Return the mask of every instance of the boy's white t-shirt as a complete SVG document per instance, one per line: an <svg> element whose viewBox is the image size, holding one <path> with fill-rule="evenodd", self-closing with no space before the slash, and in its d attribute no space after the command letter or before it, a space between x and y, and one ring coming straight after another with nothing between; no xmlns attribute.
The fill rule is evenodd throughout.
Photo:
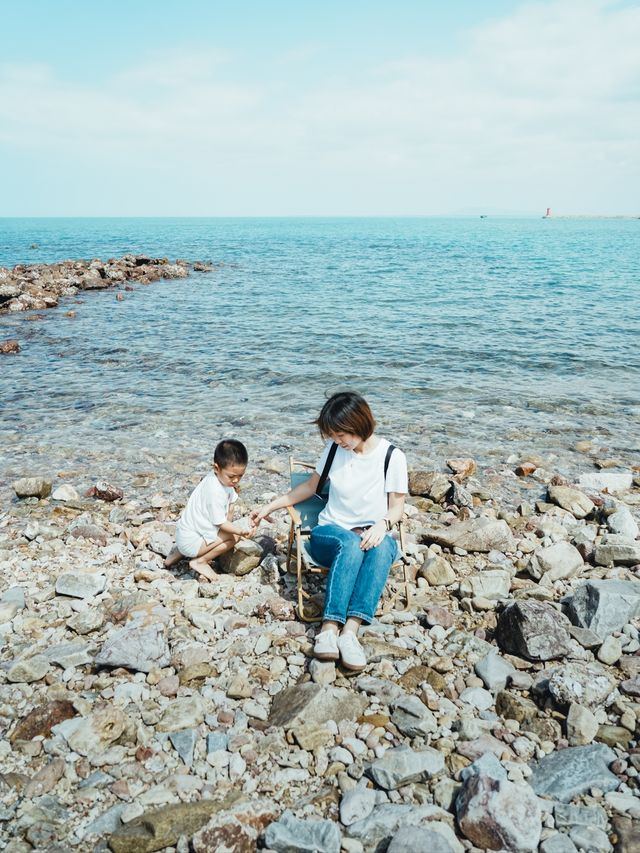
<svg viewBox="0 0 640 853"><path fill-rule="evenodd" d="M218 536L219 525L226 521L229 508L237 499L237 494L234 488L222 485L213 471L209 472L194 489L177 523L177 527L184 532L197 533L208 542L214 541Z"/></svg>
<svg viewBox="0 0 640 853"><path fill-rule="evenodd" d="M396 447L390 457L386 480L384 476L384 461L390 442L381 438L376 447L368 453L356 453L338 446L329 474L330 483L329 500L317 519L319 524L336 524L347 529L375 523L383 518L388 510L387 493L392 492L406 494L408 490L408 479L406 455ZM329 440L316 467L316 472L321 476L332 442Z"/></svg>

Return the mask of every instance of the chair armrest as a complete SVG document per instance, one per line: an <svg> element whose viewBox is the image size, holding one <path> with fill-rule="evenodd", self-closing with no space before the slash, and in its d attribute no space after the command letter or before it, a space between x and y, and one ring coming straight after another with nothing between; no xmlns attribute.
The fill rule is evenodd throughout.
<svg viewBox="0 0 640 853"><path fill-rule="evenodd" d="M297 509L293 506L287 506L286 508L290 516L291 520L295 526L301 526L301 518L300 514Z"/></svg>

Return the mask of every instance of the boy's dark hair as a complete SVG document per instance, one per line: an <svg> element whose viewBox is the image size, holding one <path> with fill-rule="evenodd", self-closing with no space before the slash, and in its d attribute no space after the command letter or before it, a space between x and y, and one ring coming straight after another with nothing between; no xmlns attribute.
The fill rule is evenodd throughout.
<svg viewBox="0 0 640 853"><path fill-rule="evenodd" d="M214 451L214 463L220 468L225 468L231 465L241 465L246 466L248 462L248 453L245 447L240 441L233 439L226 439L219 442Z"/></svg>
<svg viewBox="0 0 640 853"><path fill-rule="evenodd" d="M361 395L355 392L346 391L334 394L327 400L315 422L323 436L327 437L338 432L344 432L354 434L365 441L372 435L375 429L376 423L368 403Z"/></svg>

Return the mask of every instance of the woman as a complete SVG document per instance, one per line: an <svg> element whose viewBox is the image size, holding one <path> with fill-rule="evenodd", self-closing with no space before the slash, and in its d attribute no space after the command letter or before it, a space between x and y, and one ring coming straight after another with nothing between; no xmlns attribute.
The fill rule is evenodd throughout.
<svg viewBox="0 0 640 853"><path fill-rule="evenodd" d="M328 442L313 474L307 481L252 513L252 519L256 524L275 510L293 505L315 494L334 442L338 445L329 472L330 487L328 501L311 533L310 546L311 555L320 565L330 566L321 631L315 637L314 655L321 660L336 660L340 657L345 668L358 671L366 667L366 657L357 637L359 625L371 622L392 565L398 554L397 542L388 534L392 526L402 518L408 485L406 458L403 452L394 448L388 457L390 443L374 434L375 422L369 404L356 392L340 392L328 399L315 422Z"/></svg>

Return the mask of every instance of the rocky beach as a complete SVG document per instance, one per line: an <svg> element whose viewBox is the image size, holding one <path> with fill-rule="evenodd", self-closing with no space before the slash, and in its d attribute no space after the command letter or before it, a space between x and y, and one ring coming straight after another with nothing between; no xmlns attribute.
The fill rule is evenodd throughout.
<svg viewBox="0 0 640 853"><path fill-rule="evenodd" d="M493 850L551 853L640 850L640 800L638 796L640 698L640 539L640 474L637 468L604 467L585 442L583 474L571 483L532 454L500 472L478 469L473 459L443 459L437 470L412 470L406 524L412 599L409 611L397 601L360 635L370 664L356 677L310 657L315 627L295 619L295 577L285 571L285 515L221 566L215 583L200 584L181 563L175 573L162 567L189 484L179 478L161 490L151 473L123 493L116 480L83 489L79 473L26 470L0 517L0 558L2 562L0 691L2 830L5 851L222 851L446 853ZM240 500L240 513L287 487L287 458L283 453L257 459ZM400 575L389 581L389 594L400 589Z"/></svg>

